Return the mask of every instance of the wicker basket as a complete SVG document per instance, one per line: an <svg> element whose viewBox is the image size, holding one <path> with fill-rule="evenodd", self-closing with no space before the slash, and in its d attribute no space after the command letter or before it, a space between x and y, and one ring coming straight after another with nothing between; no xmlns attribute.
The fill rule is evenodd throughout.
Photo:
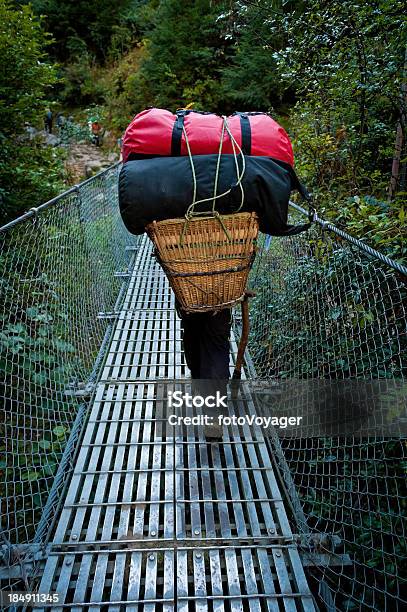
<svg viewBox="0 0 407 612"><path fill-rule="evenodd" d="M256 213L238 213L236 214L206 218L199 217L188 220L176 219L154 222L146 227L149 236L155 244L157 258L164 270L181 308L188 312L201 312L219 310L230 306L244 297L248 274L255 257L258 228L258 219Z"/></svg>

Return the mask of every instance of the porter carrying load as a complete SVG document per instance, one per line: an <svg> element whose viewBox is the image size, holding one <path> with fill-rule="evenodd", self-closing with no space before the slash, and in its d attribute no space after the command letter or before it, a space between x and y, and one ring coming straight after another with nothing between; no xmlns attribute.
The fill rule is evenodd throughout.
<svg viewBox="0 0 407 612"><path fill-rule="evenodd" d="M184 318L199 313L217 312L229 308L238 301L242 301L243 327L234 376L239 379L248 332L247 278L255 257L258 229L273 235L291 235L307 229L309 225L292 226L288 224L288 203L291 191L294 187L307 197L293 170L293 158L291 144L285 131L268 115L260 113L237 113L229 118L190 111L179 111L176 115L157 109L151 109L137 115L126 131L123 141L123 165L119 181L119 202L123 221L130 232L140 234L146 231L155 245L155 253L169 280ZM227 353L223 366L228 371ZM206 377L198 373L194 378Z"/></svg>

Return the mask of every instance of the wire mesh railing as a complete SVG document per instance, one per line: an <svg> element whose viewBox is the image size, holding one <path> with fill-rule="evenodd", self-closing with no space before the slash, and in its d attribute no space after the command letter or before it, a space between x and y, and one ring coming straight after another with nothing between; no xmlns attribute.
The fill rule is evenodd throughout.
<svg viewBox="0 0 407 612"><path fill-rule="evenodd" d="M105 314L113 311L124 287L122 273L126 271L132 253L128 246L137 242L129 236L120 219L117 201L117 181L118 165L103 172L2 228L0 232L0 372L0 490L2 519L0 549L5 564L19 561L10 557L10 547L44 539L69 472L69 452L73 452L102 353L103 344L109 333L111 322Z"/></svg>
<svg viewBox="0 0 407 612"><path fill-rule="evenodd" d="M309 433L270 439L273 454L292 504L293 531L310 537L310 549L329 557L331 562L309 569L319 586L320 595L328 610L369 610L388 611L405 609L407 544L406 537L406 484L407 450L405 438L383 434L366 435L348 430L341 434L341 419L359 411L371 418L384 384L393 391L389 411L404 410L405 421L407 340L406 331L406 269L327 224L318 223L306 234L290 238L264 238L251 277L251 288L257 293L251 304L251 331L249 347L254 375L273 384L274 406L283 413L294 408L298 414L315 413L323 421L322 411L333 410L337 415L338 435L330 435L318 430L318 421ZM345 564L338 559L344 553L350 561Z"/></svg>

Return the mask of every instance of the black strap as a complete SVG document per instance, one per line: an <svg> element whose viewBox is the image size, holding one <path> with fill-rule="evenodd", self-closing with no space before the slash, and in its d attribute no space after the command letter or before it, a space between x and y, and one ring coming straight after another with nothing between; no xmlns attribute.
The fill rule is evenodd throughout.
<svg viewBox="0 0 407 612"><path fill-rule="evenodd" d="M289 168L292 179L292 183L294 188L299 192L302 198L308 202L312 201L311 200L311 197L309 193L305 187L300 181L293 168L292 167L287 165Z"/></svg>
<svg viewBox="0 0 407 612"><path fill-rule="evenodd" d="M241 132L242 142L241 147L244 155L251 155L251 130L250 121L248 115L244 113L238 113L240 118Z"/></svg>
<svg viewBox="0 0 407 612"><path fill-rule="evenodd" d="M313 200L311 195L300 181L293 168L289 166L292 179L293 188L297 190L300 194L303 199L307 202L308 206L308 213L309 223L307 224L296 226L289 226L292 230L290 234L292 235L308 229L315 220L317 215L316 210L313 205ZM293 230L297 229L297 231Z"/></svg>
<svg viewBox="0 0 407 612"><path fill-rule="evenodd" d="M184 120L187 111L177 111L176 115L176 119L174 125L172 134L171 149L171 156L180 156L181 152L181 141L183 132Z"/></svg>

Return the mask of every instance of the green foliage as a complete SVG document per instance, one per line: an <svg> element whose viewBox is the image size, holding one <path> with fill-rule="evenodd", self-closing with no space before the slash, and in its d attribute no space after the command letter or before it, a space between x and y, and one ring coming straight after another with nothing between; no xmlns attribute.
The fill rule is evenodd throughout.
<svg viewBox="0 0 407 612"><path fill-rule="evenodd" d="M370 153L367 163L377 166L377 152L383 153L383 138L389 135L394 138L393 128L401 110L402 102L400 91L405 50L404 35L406 28L402 3L378 0L373 7L370 3L362 3L357 6L349 0L339 3L326 3L320 0L311 0L300 14L295 12L286 17L288 44L279 54L281 75L295 85L297 93L308 98L311 109L320 121L322 129L327 129L334 137L338 130L347 130L342 136L353 156L352 160L357 174L364 153Z"/></svg>
<svg viewBox="0 0 407 612"><path fill-rule="evenodd" d="M405 27L400 3L377 2L374 10L370 4L356 5L349 1L331 4L314 0L307 4L303 12L288 15L285 22L289 44L279 53L279 67L282 77L296 85L297 94L303 95L303 101L298 104L293 115L293 128L297 146L297 156L301 163L309 163L309 179L317 186L338 188L337 178L348 195L373 189L383 192L387 186L393 149L396 122L403 107L400 90L405 51L402 33Z"/></svg>
<svg viewBox="0 0 407 612"><path fill-rule="evenodd" d="M63 162L66 154L63 150L45 146L39 141L29 141L24 138L16 146L11 139L5 140L0 153L0 201L2 202L0 212L0 224L5 222L24 212L29 208L40 204L48 200L59 192L63 191L65 174Z"/></svg>
<svg viewBox="0 0 407 612"><path fill-rule="evenodd" d="M229 53L230 57L226 67L222 71L222 81L227 99L236 107L249 110L258 110L269 111L271 107L280 105L284 97L290 99L293 93L280 76L278 70L278 53L284 43L285 35L281 20L282 14L280 2L269 2L254 3L234 2L225 12L221 14L219 20L223 27L223 35L226 40L233 41L233 45Z"/></svg>
<svg viewBox="0 0 407 612"><path fill-rule="evenodd" d="M60 88L59 97L60 102L64 105L73 106L86 106L92 103L101 103L104 99L104 89L100 79L102 71L98 65L86 51L83 55L74 56L64 65L62 73L63 79L63 86Z"/></svg>
<svg viewBox="0 0 407 612"><path fill-rule="evenodd" d="M262 299L254 300L251 309L252 326L256 332L251 339L251 357L265 377L290 378L319 378L336 379L364 377L381 378L399 378L406 374L400 370L400 340L403 336L403 312L393 311L386 296L390 283L396 283L396 279L390 279L370 261L360 262L356 260L352 251L344 249L328 251L322 241L313 241L314 257L305 256L296 260L296 265L285 272L278 270L275 290L269 292L271 269L265 274L258 274L253 289L261 297L264 288L268 303L266 313ZM386 342L380 344L382 319L392 329ZM324 317L320 319L303 314L324 312ZM385 291L379 290L381 281Z"/></svg>
<svg viewBox="0 0 407 612"><path fill-rule="evenodd" d="M209 0L197 0L193 2L174 0L165 0L160 2L153 19L153 25L146 34L146 55L139 71L130 82L129 91L134 111L138 111L148 105L173 108L182 107L192 102L199 108L220 109L223 105L223 91L220 76L220 70L224 62L227 43L220 37L221 29L216 20L220 7Z"/></svg>
<svg viewBox="0 0 407 612"><path fill-rule="evenodd" d="M387 110L390 119L394 118L394 102L401 99L400 88L404 61L406 24L403 10L404 4L400 1L378 0L374 3L361 3L357 5L351 0L327 3L323 0L311 0L298 8L284 13L283 26L286 32L287 44L279 53L281 76L294 85L297 92L304 96L317 96L323 106L341 117L340 111L345 111L344 119L353 114L356 131L360 139L358 144L368 143L378 138L378 132L375 126L379 119L384 119L383 111Z"/></svg>
<svg viewBox="0 0 407 612"><path fill-rule="evenodd" d="M106 70L102 78L104 85L104 101L106 108L109 125L119 134L123 133L129 122L135 113L134 96L135 84L138 78L138 72L140 65L144 58L146 51L145 45L141 44L127 53L118 61Z"/></svg>
<svg viewBox="0 0 407 612"><path fill-rule="evenodd" d="M110 178L90 184L76 196L68 196L53 207L0 235L0 396L2 400L0 410L0 495L7 506L6 528L12 541L30 541L39 520L80 404L87 400L76 394L82 382L87 382L106 331L106 323L97 321L95 314L97 304L103 303L107 309L113 307L120 287L120 281L111 277L118 260L116 250L110 251L117 217L114 205L101 199L102 189L114 193L116 173L112 171Z"/></svg>
<svg viewBox="0 0 407 612"><path fill-rule="evenodd" d="M22 232L19 239L13 240L13 250L7 256L7 237L4 237L4 257L0 257L0 301L2 308L0 319L0 369L2 373L0 384L1 406L4 418L0 424L1 452L5 464L0 465L0 496L8 501L8 529L15 530L24 541L32 537L31 528L38 522L69 435L69 430L78 406L77 399L65 396L65 390L69 382L84 367L72 342L68 324L69 308L59 287L43 272L38 269L37 250L44 236L37 241L26 242L26 233ZM15 268L10 267L11 260L15 262Z"/></svg>
<svg viewBox="0 0 407 612"><path fill-rule="evenodd" d="M84 125L83 123L72 121L66 122L60 132L60 136L61 142L65 145L75 142L90 142L91 137L88 125Z"/></svg>
<svg viewBox="0 0 407 612"><path fill-rule="evenodd" d="M30 7L24 6L17 10L6 0L0 0L0 19L3 26L0 31L0 181L0 223L12 218L28 207L37 205L55 195L63 186L63 155L43 145L37 140L30 141L26 129L27 124L41 125L47 104L46 96L57 80L56 69L46 61L45 49L50 41L50 37L42 31L40 22L35 18Z"/></svg>
<svg viewBox="0 0 407 612"><path fill-rule="evenodd" d="M76 350L70 341L69 331L66 324L68 317L69 305L64 303L62 295L58 294L54 285L43 273L39 281L35 283L35 291L30 290L30 278L24 278L28 275L33 274L33 270L24 270L4 277L0 279L2 303L7 314L3 316L9 322L3 326L0 335L0 356L2 367L11 376L2 382L12 386L18 381L13 378L22 376L25 385L17 384L22 401L31 394L34 398L37 384L49 392L48 398L58 402L66 401L62 391L68 383L70 376L81 368L81 363L76 355ZM19 257L18 247L16 245L13 255L16 260L24 261L24 256ZM19 297L20 303L18 308L15 293L17 286L20 291ZM13 312L12 318L8 313ZM20 300L24 296L24 303Z"/></svg>
<svg viewBox="0 0 407 612"><path fill-rule="evenodd" d="M330 208L329 212L340 224L345 225L350 233L356 236L363 236L365 240L375 248L400 262L405 262L407 257L405 238L405 229L406 217L405 212L406 206L404 194L400 194L396 201L390 204L369 196L348 198L339 203L338 207L333 216Z"/></svg>
<svg viewBox="0 0 407 612"><path fill-rule="evenodd" d="M134 5L144 3L131 0L117 0L113 2L109 0L77 0L73 2L60 2L56 0L32 0L33 9L37 15L44 15L45 27L53 33L55 40L52 49L57 58L64 61L88 51L99 60L104 60L107 56L113 33L117 46L118 34L117 27L125 20L130 10L134 10ZM131 17L127 21L131 24ZM25 0L22 4L26 4Z"/></svg>
<svg viewBox="0 0 407 612"><path fill-rule="evenodd" d="M294 136L294 144L296 155L296 171L302 179L312 190L316 206L321 215L344 227L352 234L367 241L373 247L403 262L406 257L404 234L406 199L405 192L399 192L394 202L389 203L386 198L389 176L385 169L384 146L376 149L376 167L373 161L374 149L366 148L358 166L355 160L354 139L349 136L350 130L344 116L340 117L325 108L318 102L298 103L291 114L290 128ZM389 126L382 136L394 134Z"/></svg>
<svg viewBox="0 0 407 612"><path fill-rule="evenodd" d="M50 36L44 33L39 20L35 18L30 7L24 6L17 10L13 7L13 3L8 0L0 0L0 21L2 25L0 32L0 132L5 138L23 132L25 122L36 123L38 119L45 111L47 104L46 95L57 80L55 67L46 62L45 48L50 44Z"/></svg>

